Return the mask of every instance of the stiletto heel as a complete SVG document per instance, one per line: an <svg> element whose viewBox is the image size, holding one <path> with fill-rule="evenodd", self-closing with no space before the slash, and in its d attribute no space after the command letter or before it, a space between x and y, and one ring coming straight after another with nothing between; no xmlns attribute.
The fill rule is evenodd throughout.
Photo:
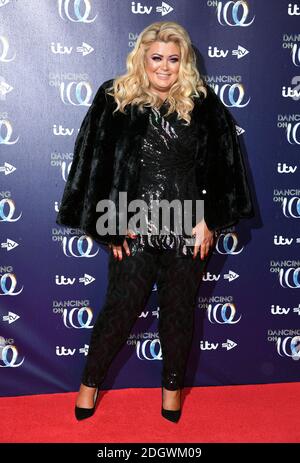
<svg viewBox="0 0 300 463"><path fill-rule="evenodd" d="M174 422L178 422L179 419L181 415L181 407L177 410L172 410L164 409L162 405L161 412L162 416L170 421ZM162 400L163 398L163 386L162 388ZM180 391L180 396L181 394L181 389Z"/></svg>
<svg viewBox="0 0 300 463"><path fill-rule="evenodd" d="M79 406L75 405L75 415L77 419L78 420L82 420L91 417L94 413L97 400L99 393L99 389L96 390L94 397L94 406L93 408L89 408L77 407Z"/></svg>

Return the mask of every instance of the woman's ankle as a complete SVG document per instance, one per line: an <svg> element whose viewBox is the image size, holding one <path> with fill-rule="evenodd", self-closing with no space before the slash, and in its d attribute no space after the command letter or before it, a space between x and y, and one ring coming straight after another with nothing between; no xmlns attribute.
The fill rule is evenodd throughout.
<svg viewBox="0 0 300 463"><path fill-rule="evenodd" d="M181 389L173 390L169 390L163 387L163 390L162 405L164 409L175 410L179 409L181 406Z"/></svg>
<svg viewBox="0 0 300 463"><path fill-rule="evenodd" d="M83 384L81 384L78 393L76 400L76 405L80 407L87 408L93 407L94 403L94 399L97 388L96 387L92 387L86 386Z"/></svg>
<svg viewBox="0 0 300 463"><path fill-rule="evenodd" d="M96 386L94 387L88 386L82 383L81 382L80 389L80 390L84 390L88 392L92 392L93 391L94 393L97 388Z"/></svg>

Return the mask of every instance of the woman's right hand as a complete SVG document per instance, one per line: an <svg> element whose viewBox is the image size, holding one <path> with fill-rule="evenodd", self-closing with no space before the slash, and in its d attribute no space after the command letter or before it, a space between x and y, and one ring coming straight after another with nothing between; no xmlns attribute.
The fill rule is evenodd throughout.
<svg viewBox="0 0 300 463"><path fill-rule="evenodd" d="M122 247L124 247L125 251L128 256L130 255L130 250L127 242L125 237L122 245L114 245L111 243L108 244L109 247L112 251L115 259L122 260ZM131 238L133 239L137 237L137 236L135 233L131 231L127 231L127 235L126 236Z"/></svg>

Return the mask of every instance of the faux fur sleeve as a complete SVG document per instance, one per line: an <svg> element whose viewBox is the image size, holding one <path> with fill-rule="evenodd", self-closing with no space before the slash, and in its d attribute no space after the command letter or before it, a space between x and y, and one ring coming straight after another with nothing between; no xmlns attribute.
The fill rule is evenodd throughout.
<svg viewBox="0 0 300 463"><path fill-rule="evenodd" d="M103 199L107 199L110 191L113 174L113 170L114 136L110 132L112 112L111 105L108 101L108 96L105 92L106 82L104 82L98 89L94 98L82 122L77 136L75 142L73 154L73 159L60 204L59 211L56 218L56 223L62 225L79 229L88 234L94 239L101 243L106 244L112 240L108 235L103 236L99 236L96 231L96 205L99 200Z"/></svg>
<svg viewBox="0 0 300 463"><path fill-rule="evenodd" d="M204 206L204 215L205 221L209 229L214 230L225 228L237 223L240 218L248 218L253 217L254 211L252 199L243 156L234 121L232 116L227 108L210 87L206 103L208 106L208 139L207 154L205 166L205 176L208 193L205 199Z"/></svg>

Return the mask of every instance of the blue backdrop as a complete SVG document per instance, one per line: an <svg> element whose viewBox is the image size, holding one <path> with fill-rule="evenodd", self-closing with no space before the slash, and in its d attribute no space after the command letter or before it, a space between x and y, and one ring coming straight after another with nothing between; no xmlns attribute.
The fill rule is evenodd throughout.
<svg viewBox="0 0 300 463"><path fill-rule="evenodd" d="M215 90L236 119L256 209L256 218L245 220L221 234L201 281L196 311L195 330L186 377L185 386L287 382L299 380L300 360L300 301L299 228L300 206L299 163L300 130L299 125L300 65L299 2L266 0L234 1L170 0L166 1L96 0L45 0L38 3L34 0L0 0L0 150L1 154L0 171L0 395L5 396L78 390L92 326L102 306L107 285L108 252L105 247L89 240L76 230L58 226L55 221L64 185L72 160L72 151L78 129L97 89L104 81L125 72L126 57L142 29L154 21L177 21L187 29L197 52L201 75ZM128 341L114 359L102 388L159 387L162 363L157 327L159 311L155 285L151 297L136 322Z"/></svg>

